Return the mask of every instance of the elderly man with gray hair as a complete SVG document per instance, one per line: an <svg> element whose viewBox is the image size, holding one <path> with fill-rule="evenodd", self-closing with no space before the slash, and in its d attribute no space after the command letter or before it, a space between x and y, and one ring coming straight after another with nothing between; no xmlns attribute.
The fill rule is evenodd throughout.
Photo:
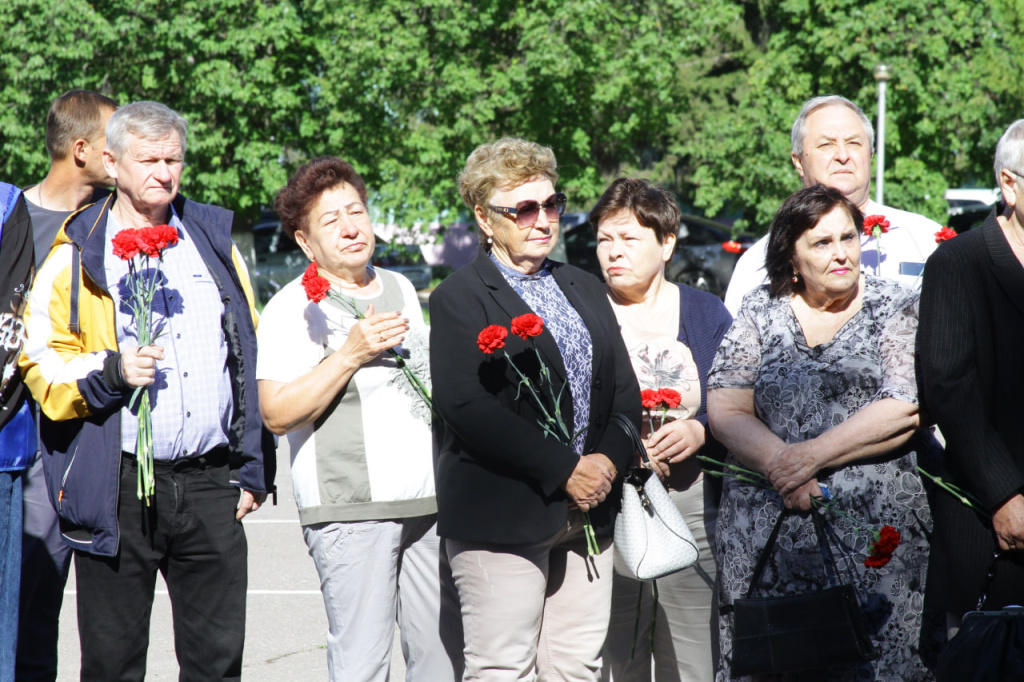
<svg viewBox="0 0 1024 682"><path fill-rule="evenodd" d="M976 499L983 513L977 513L952 496L940 492L934 501L934 536L927 591L951 617L954 627L965 612L975 609L980 596L985 593L984 610L991 611L1010 604L1024 604L1024 421L1021 417L1021 380L1024 370L1024 206L1024 118L1011 124L997 144L994 167L1001 198L981 227L943 243L926 264L921 293L918 344L923 399L946 439L943 477L964 489Z"/></svg>
<svg viewBox="0 0 1024 682"><path fill-rule="evenodd" d="M42 414L40 428L44 470L64 540L74 551L83 680L144 680L151 608L158 569L167 581L174 618L175 644L182 679L240 679L244 636L247 576L247 544L240 520L263 502L273 483L273 443L262 425L257 401L255 315L248 275L230 236L232 214L221 208L191 202L178 194L186 146L187 123L179 114L157 102L136 102L120 108L108 121L103 164L116 185L115 193L75 215L63 226L35 280L25 318L28 339L19 365ZM129 304L132 274L128 261L116 256L112 241L119 232L167 225L177 233L177 242L164 249L152 307L154 327L162 330L154 344L140 345L139 324ZM147 499L137 483L139 427L139 389L147 393L151 407L154 492Z"/></svg>
<svg viewBox="0 0 1024 682"><path fill-rule="evenodd" d="M936 246L936 233L942 228L939 224L920 215L878 204L870 199L871 161L874 149L874 132L871 122L856 104L838 94L811 98L803 106L791 130L791 160L805 187L821 184L840 190L866 217L879 216L888 222L887 231L879 237L861 235L861 267L870 274L893 279L907 286L918 287L924 263ZM737 316L744 294L767 282L764 264L768 236L766 235L742 255L735 268L725 298L726 306L733 316Z"/></svg>

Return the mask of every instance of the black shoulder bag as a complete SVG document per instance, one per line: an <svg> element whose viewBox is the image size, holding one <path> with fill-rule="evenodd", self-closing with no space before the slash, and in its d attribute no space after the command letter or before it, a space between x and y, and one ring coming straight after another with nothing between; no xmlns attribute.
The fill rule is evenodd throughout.
<svg viewBox="0 0 1024 682"><path fill-rule="evenodd" d="M840 583L838 569L825 532L825 523L817 509L810 511L825 562L825 571L832 586L823 590L785 597L754 597L753 593L760 583L768 558L773 550L784 518L791 512L783 509L757 562L746 596L734 601L734 629L731 674L735 677L791 672L872 660L876 655L864 622L853 586Z"/></svg>

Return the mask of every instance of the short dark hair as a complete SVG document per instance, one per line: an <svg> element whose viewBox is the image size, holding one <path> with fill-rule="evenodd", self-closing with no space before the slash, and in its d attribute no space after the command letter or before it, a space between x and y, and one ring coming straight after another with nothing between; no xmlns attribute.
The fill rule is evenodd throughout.
<svg viewBox="0 0 1024 682"><path fill-rule="evenodd" d="M45 143L48 154L52 161L58 161L66 158L74 141L78 139L92 140L98 135L104 133L102 119L104 111L114 111L119 107L114 100L98 93L85 90L73 90L62 95L54 101L48 113L45 137Z"/></svg>
<svg viewBox="0 0 1024 682"><path fill-rule="evenodd" d="M765 266L768 276L771 296L776 297L799 291L804 286L802 281L796 284L792 282L793 268L792 261L797 240L807 231L814 228L823 217L839 206L843 208L854 222L858 236L863 229L864 217L860 210L838 190L821 184L798 190L786 200L775 215L771 224L765 258Z"/></svg>
<svg viewBox="0 0 1024 682"><path fill-rule="evenodd" d="M635 216L639 224L654 231L659 243L664 243L669 236L676 236L681 220L681 212L673 195L646 180L635 178L618 178L607 188L590 213L588 220L596 234L601 220L621 212L626 211Z"/></svg>
<svg viewBox="0 0 1024 682"><path fill-rule="evenodd" d="M274 208L281 220L282 230L293 239L296 231L305 229L307 225L308 213L324 192L343 184L351 185L357 192L362 202L367 204L367 193L364 181L351 164L333 156L317 157L301 166L289 180L286 186L278 192L274 202Z"/></svg>

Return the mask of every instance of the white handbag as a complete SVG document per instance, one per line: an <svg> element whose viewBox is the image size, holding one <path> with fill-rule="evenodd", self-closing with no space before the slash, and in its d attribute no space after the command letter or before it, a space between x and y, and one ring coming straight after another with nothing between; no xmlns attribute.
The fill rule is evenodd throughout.
<svg viewBox="0 0 1024 682"><path fill-rule="evenodd" d="M650 469L633 467L627 472L623 485L621 510L616 519L614 530L614 549L618 560L616 564L620 572L624 568L627 575L639 580L653 580L689 567L697 561L699 555L693 535L660 480ZM632 421L617 413L612 419L618 422L630 437L643 462L650 463L643 442Z"/></svg>

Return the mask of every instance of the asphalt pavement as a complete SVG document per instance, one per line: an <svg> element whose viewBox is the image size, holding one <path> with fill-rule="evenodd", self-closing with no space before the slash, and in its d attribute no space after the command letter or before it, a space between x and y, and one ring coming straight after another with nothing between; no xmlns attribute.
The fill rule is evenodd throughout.
<svg viewBox="0 0 1024 682"><path fill-rule="evenodd" d="M278 506L267 505L244 520L249 548L249 579L245 652L243 662L243 679L261 682L303 682L327 679L326 638L327 622L315 567L303 540L292 490L286 439L281 439L278 455ZM170 604L165 585L160 578L154 601L147 666L147 680L178 680L178 669L175 656ZM79 680L80 663L74 569L72 569L61 614L58 681ZM391 680L404 680L405 673L396 626L396 636L392 659Z"/></svg>

